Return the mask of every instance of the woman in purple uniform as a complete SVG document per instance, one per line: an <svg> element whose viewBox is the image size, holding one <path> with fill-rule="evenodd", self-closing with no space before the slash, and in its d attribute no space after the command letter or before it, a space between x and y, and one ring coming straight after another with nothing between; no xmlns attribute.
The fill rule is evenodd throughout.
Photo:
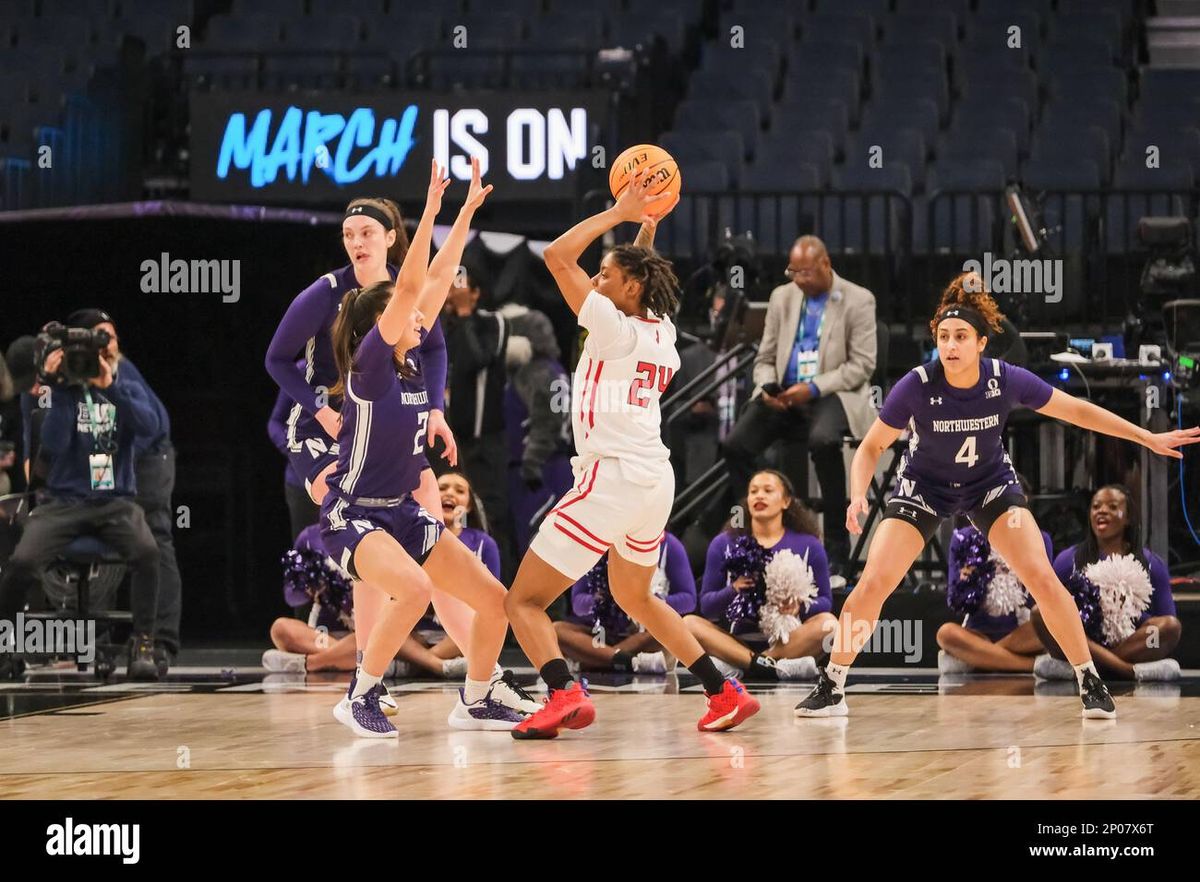
<svg viewBox="0 0 1200 882"><path fill-rule="evenodd" d="M466 729L511 729L535 703L511 682L511 674L494 675L508 624L503 611L504 588L443 523L412 497L424 468L430 401L417 364L408 354L421 344L443 305L465 245L471 219L492 188L480 183L478 162L473 159L470 191L442 249L427 268L433 225L446 185L435 162L424 212L395 283L381 282L346 294L331 333L339 378L332 392L343 394L338 461L327 480L328 490L321 511L322 539L329 554L349 575L383 589L392 598L372 629L346 700L334 714L360 736L393 738L397 733L380 708L383 676L389 663L424 612L434 588L466 602L476 611L465 647L468 658L468 679L450 716L450 725Z"/></svg>
<svg viewBox="0 0 1200 882"><path fill-rule="evenodd" d="M390 199L361 198L350 201L342 225L343 244L351 263L316 280L291 302L268 347L266 369L292 401L284 423L286 450L293 471L318 506L327 492L326 481L337 460L341 401L331 392L338 378L330 332L343 300L350 292L395 279L396 269L410 247L398 207ZM440 323L434 320L416 355L430 400L427 441L430 447L440 437L445 445L444 459L456 464L456 444L443 414L447 367L446 346ZM386 600L386 593L356 580L354 587L357 650L361 653ZM461 645L467 645L473 613L470 608L435 590L432 600L445 630ZM427 463L414 496L427 510L434 511L438 503L437 481Z"/></svg>
<svg viewBox="0 0 1200 882"><path fill-rule="evenodd" d="M989 335L998 331L1003 317L976 273L963 273L950 282L930 326L938 346L939 362L914 368L894 386L853 460L847 526L854 535L862 532L857 516L868 512L866 492L880 457L907 427L911 434L883 520L872 542L862 577L842 608L829 662L812 693L795 708L797 716L846 715L844 688L849 667L879 617L881 607L944 518L961 512L967 515L1034 598L1047 627L1075 671L1085 717L1115 717L1115 706L1093 663L1076 604L1047 559L1041 531L1034 520L1002 441L1008 412L1022 405L1076 426L1136 442L1161 455L1182 458L1176 447L1200 441L1200 427L1153 434L1089 402L1056 390L1030 372L996 359L981 359Z"/></svg>

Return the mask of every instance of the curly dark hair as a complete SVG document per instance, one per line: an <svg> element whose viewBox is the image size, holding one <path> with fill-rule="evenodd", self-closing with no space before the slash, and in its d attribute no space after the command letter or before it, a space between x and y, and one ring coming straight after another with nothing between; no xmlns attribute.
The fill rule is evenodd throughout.
<svg viewBox="0 0 1200 882"><path fill-rule="evenodd" d="M978 273L970 272L963 272L951 280L943 292L939 303L930 322L931 333L936 339L937 333L936 317L946 308L953 305L959 305L972 308L981 314L993 332L1000 333L1002 329L1001 323L1004 317L997 304L988 291L985 283Z"/></svg>
<svg viewBox="0 0 1200 882"><path fill-rule="evenodd" d="M812 535L820 539L821 535L819 524L816 514L799 499L789 478L778 470L767 468L757 470L751 477L750 484L760 475L768 474L773 476L779 481L785 496L791 501L782 513L783 525L787 530ZM750 531L750 526L734 527L730 518L724 530L736 535L747 535ZM740 499L743 509L748 509L748 494Z"/></svg>
<svg viewBox="0 0 1200 882"><path fill-rule="evenodd" d="M651 249L629 244L615 246L609 253L624 274L642 283L642 305L656 315L673 317L679 306L679 282L670 261Z"/></svg>

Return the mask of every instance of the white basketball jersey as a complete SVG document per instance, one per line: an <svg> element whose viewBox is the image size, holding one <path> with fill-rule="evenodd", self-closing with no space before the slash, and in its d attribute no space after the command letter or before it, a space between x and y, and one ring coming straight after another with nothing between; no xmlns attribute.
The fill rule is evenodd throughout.
<svg viewBox="0 0 1200 882"><path fill-rule="evenodd" d="M572 390L574 439L579 463L602 457L618 458L623 478L634 483L655 486L669 467L669 450L662 441L660 402L680 365L674 324L667 318L644 318L622 314L608 298L592 290L579 311L579 324L588 330L580 360L574 374Z"/></svg>

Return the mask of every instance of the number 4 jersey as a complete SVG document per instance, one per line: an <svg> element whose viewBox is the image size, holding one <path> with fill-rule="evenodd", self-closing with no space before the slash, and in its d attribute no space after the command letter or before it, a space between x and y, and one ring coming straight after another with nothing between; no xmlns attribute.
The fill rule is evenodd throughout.
<svg viewBox="0 0 1200 882"><path fill-rule="evenodd" d="M664 470L669 468L669 450L662 441L660 402L681 362L676 349L676 330L669 318L626 316L606 297L594 290L588 294L579 312L579 322L588 332L572 383L572 419L577 457L573 464L577 469L597 458L616 457L623 477L632 483L651 486L659 484Z"/></svg>
<svg viewBox="0 0 1200 882"><path fill-rule="evenodd" d="M980 361L980 379L972 388L957 388L947 383L940 361L917 367L902 377L890 391L879 414L881 421L895 429L911 428L911 437L897 473L896 495L910 499L915 497L942 516L983 503L982 496L1006 484L1016 484L1016 477L1003 442L1003 432L1009 413L1019 405L1038 410L1048 402L1054 389L1039 377L1024 369L991 357Z"/></svg>

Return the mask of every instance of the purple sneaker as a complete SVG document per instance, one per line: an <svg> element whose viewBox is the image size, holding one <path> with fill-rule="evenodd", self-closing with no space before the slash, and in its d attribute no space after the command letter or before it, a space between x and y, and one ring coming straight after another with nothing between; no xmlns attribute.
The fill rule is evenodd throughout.
<svg viewBox="0 0 1200 882"><path fill-rule="evenodd" d="M453 728L463 730L509 731L526 717L493 697L491 688L485 697L473 703L466 703L464 689L459 689L459 698L448 718L448 724Z"/></svg>
<svg viewBox="0 0 1200 882"><path fill-rule="evenodd" d="M363 695L350 701L350 728L361 737L379 738L398 737L398 732L387 718L380 706L380 694L383 690L382 685L375 685Z"/></svg>

